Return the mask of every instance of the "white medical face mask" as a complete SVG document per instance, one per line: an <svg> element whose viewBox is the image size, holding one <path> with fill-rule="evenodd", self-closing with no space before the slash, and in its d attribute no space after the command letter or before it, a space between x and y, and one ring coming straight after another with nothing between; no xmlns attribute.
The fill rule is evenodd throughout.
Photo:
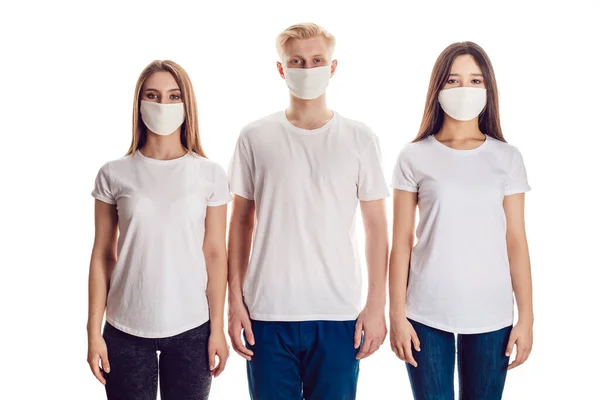
<svg viewBox="0 0 600 400"><path fill-rule="evenodd" d="M487 95L485 88L469 87L460 87L441 90L438 97L439 102L444 112L455 120L464 121L469 121L478 117L486 106Z"/></svg>
<svg viewBox="0 0 600 400"><path fill-rule="evenodd" d="M185 115L184 102L176 103L164 104L142 100L140 108L141 116L144 123L150 131L159 135L170 135L182 125L185 119Z"/></svg>
<svg viewBox="0 0 600 400"><path fill-rule="evenodd" d="M284 72L286 83L291 93L298 98L306 100L311 100L320 97L325 91L329 83L331 72L331 66L324 66L306 69L304 68L284 68Z"/></svg>

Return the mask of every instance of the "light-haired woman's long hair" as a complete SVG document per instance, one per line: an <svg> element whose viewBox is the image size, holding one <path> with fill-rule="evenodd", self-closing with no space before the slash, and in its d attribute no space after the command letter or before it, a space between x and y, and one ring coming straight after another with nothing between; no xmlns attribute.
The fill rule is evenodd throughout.
<svg viewBox="0 0 600 400"><path fill-rule="evenodd" d="M206 157L201 145L200 141L196 99L189 76L181 66L174 62L169 60L155 60L148 65L141 73L136 84L133 107L132 141L129 149L126 155L131 155L145 144L147 137L147 128L141 119L140 108L140 101L141 91L144 83L149 76L155 72L164 71L171 73L180 88L185 111L185 120L181 128L181 143L188 151L193 152L203 157Z"/></svg>

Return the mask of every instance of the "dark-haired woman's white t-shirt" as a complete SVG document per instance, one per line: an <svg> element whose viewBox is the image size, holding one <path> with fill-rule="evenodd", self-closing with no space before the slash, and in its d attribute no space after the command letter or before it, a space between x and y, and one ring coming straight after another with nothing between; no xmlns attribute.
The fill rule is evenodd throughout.
<svg viewBox="0 0 600 400"><path fill-rule="evenodd" d="M416 232L418 240L412 251L406 310L407 317L429 326L446 331L465 334L490 332L513 324L513 295L506 239L506 220L503 202L505 196L530 191L522 157L517 148L488 136L483 144L473 150L456 150L442 144L432 136L418 142L407 144L399 155L394 172L392 185L394 189L418 193L419 222Z"/></svg>
<svg viewBox="0 0 600 400"><path fill-rule="evenodd" d="M110 324L123 331L141 337L153 338L173 336L203 324L209 320L208 302L206 297L207 275L203 247L207 206L220 206L231 200L226 173L218 164L191 153L172 160L159 160L145 157L139 152L107 163L99 171L92 194L96 199L117 206L119 230L117 263L111 276L107 302L106 319Z"/></svg>

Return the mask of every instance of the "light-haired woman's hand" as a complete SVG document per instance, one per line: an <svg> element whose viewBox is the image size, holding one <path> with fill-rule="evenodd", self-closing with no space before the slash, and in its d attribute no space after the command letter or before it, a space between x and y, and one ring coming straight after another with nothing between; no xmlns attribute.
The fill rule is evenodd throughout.
<svg viewBox="0 0 600 400"><path fill-rule="evenodd" d="M211 332L209 339L208 345L209 363L212 377L218 377L222 373L225 368L229 355L229 347L223 330L219 330L218 332ZM216 357L218 357L218 366L216 363Z"/></svg>
<svg viewBox="0 0 600 400"><path fill-rule="evenodd" d="M88 337L88 354L87 361L95 377L104 385L106 385L106 381L103 375L103 371L110 374L110 364L109 364L107 347L104 338L99 334Z"/></svg>
<svg viewBox="0 0 600 400"><path fill-rule="evenodd" d="M513 328L510 335L508 345L506 349L506 356L510 357L513 351L514 346L517 345L517 353L515 358L512 363L508 366L508 371L524 363L529 356L532 349L533 339L533 323L525 321L518 321L516 325Z"/></svg>
<svg viewBox="0 0 600 400"><path fill-rule="evenodd" d="M417 367L417 363L414 358L412 352L413 344L416 351L420 351L420 343L416 332L411 324L406 317L396 317L390 316L390 343L393 351L394 351L398 358L410 364L415 367Z"/></svg>

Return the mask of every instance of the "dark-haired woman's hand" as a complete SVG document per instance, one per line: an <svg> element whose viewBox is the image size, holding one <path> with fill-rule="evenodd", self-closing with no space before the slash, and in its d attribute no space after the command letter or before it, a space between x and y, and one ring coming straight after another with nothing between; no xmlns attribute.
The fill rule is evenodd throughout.
<svg viewBox="0 0 600 400"><path fill-rule="evenodd" d="M526 321L518 321L516 325L513 328L510 335L508 345L506 351L506 356L510 357L516 343L517 349L517 353L515 358L512 363L508 366L508 371L524 363L529 356L532 348L533 340L533 323Z"/></svg>
<svg viewBox="0 0 600 400"><path fill-rule="evenodd" d="M391 317L390 322L390 344L397 357L415 367L417 367L417 363L413 357L412 350L413 344L416 351L420 351L420 343L417 334L412 325L406 317Z"/></svg>

